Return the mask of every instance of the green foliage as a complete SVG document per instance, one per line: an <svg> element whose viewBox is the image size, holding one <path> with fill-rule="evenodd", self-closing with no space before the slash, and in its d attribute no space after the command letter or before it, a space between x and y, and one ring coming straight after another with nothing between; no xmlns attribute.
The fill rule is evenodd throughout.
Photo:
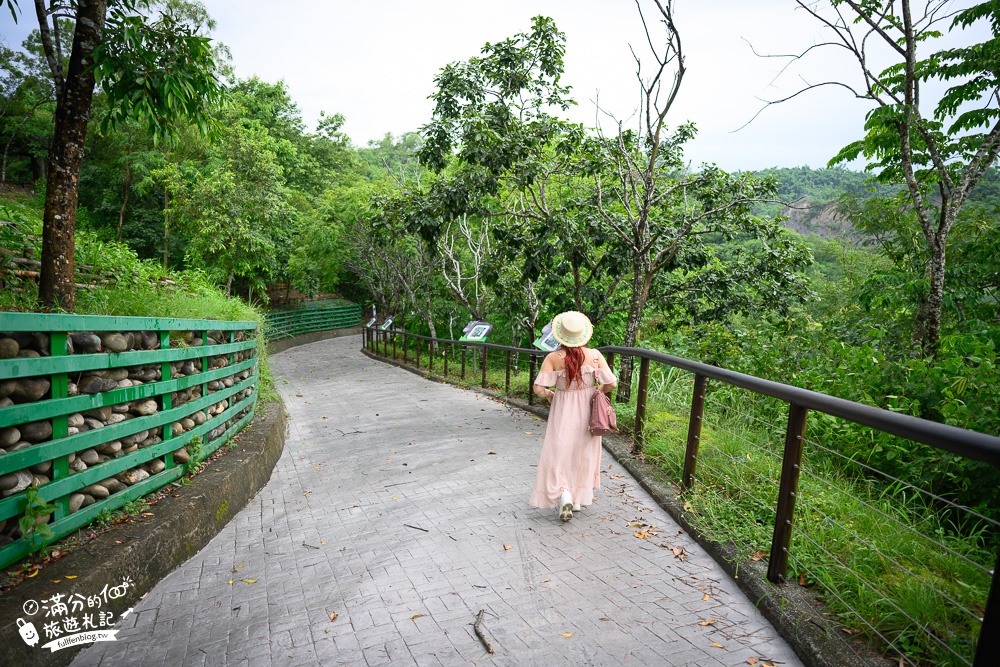
<svg viewBox="0 0 1000 667"><path fill-rule="evenodd" d="M23 536L31 546L30 553L35 553L43 548L44 542L54 538L54 533L47 523L45 518L54 513L58 509L56 505L46 502L39 496L37 487L31 486L25 492L25 507L22 515L18 520L18 525Z"/></svg>
<svg viewBox="0 0 1000 667"><path fill-rule="evenodd" d="M105 37L93 52L94 69L97 81L109 102L101 127L106 133L111 127L137 122L148 129L155 143L169 134L173 123L180 119L187 119L204 133L208 132L209 117L207 110L220 99L221 88L216 75L217 66L210 39L199 34L210 21L205 13L203 21L192 21L190 14L183 16L169 2L155 20L134 12L133 2L124 2L110 7Z"/></svg>

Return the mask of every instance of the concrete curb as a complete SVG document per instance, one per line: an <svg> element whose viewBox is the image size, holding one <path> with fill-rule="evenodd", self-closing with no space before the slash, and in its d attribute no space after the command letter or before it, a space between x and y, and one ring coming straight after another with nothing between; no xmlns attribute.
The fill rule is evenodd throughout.
<svg viewBox="0 0 1000 667"><path fill-rule="evenodd" d="M68 597L78 594L86 598L99 595L104 587L118 587L126 577L132 582L124 596L96 609L86 609L96 617L98 611L113 612L115 622L164 577L203 548L267 483L284 447L286 420L281 402L259 405L257 414L249 426L234 438L236 449L214 462L194 478L194 487L181 486L153 506L149 516L116 526L39 572L37 576L0 595L0 664L24 667L67 665L86 644L51 652L39 646L29 647L19 636L17 619L31 620L41 635L43 619L41 611L30 618L22 608L27 600L42 601L60 593ZM40 644L48 642L43 633Z"/></svg>
<svg viewBox="0 0 1000 667"><path fill-rule="evenodd" d="M603 448L613 456L674 520L719 564L750 599L756 601L757 608L808 667L884 667L895 662L873 653L864 643L850 643L840 635L839 624L823 615L824 604L811 592L793 583L777 586L766 580L766 561L752 562L731 543L723 544L706 539L687 519L679 489L663 478L662 472L654 465L631 456L632 440L629 436L618 435L603 437ZM471 387L473 391L496 398L539 417L548 418L548 406L530 405L523 399L506 397L480 387ZM446 382L444 377L393 359L387 359L362 348L363 353L373 359L396 366L434 381Z"/></svg>

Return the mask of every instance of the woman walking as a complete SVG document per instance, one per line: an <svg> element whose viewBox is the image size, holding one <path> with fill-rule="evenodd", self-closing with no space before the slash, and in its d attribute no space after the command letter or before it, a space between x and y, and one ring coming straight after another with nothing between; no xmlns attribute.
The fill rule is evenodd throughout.
<svg viewBox="0 0 1000 667"><path fill-rule="evenodd" d="M575 511L592 503L594 489L600 488L601 436L592 436L589 430L592 397L596 390L610 392L618 382L601 353L585 346L593 334L593 327L586 315L576 311L567 311L556 316L552 322L553 335L561 345L560 349L547 355L534 384L535 395L548 399L551 405L545 437L530 505L541 509L558 508L560 520L569 521Z"/></svg>

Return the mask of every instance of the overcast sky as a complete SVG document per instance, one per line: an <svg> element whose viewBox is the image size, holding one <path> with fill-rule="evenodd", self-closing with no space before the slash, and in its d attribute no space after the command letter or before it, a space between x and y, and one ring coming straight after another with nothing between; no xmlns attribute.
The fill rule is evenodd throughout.
<svg viewBox="0 0 1000 667"><path fill-rule="evenodd" d="M268 81L285 80L307 123L313 127L320 111L345 114L345 131L358 146L385 135L417 130L430 119L434 75L445 64L477 55L484 45L530 29L532 16L549 15L567 36L565 83L572 86L578 106L570 112L570 119L592 126L598 121L594 99L620 119L631 117L639 101L630 43L645 62L652 62L635 3L630 0L382 0L374 3L355 0L205 0L204 4L218 24L214 37L230 48L236 73L241 77L258 76ZM822 54L771 83L785 61L754 56L750 44L761 53L793 53L828 37L792 0L676 0L676 19L689 69L669 121L672 126L691 119L700 131L686 152L691 163L713 162L729 170L804 165L821 168L844 145L862 136L867 104L841 88L826 88L770 108L742 130L766 100L789 95L805 83L856 77L856 68ZM30 11L15 28L5 6L0 14L0 27L9 46L15 46L35 23ZM655 45L662 45L662 28L651 26ZM655 16L652 1L642 0L648 18ZM985 38L985 29L965 40Z"/></svg>

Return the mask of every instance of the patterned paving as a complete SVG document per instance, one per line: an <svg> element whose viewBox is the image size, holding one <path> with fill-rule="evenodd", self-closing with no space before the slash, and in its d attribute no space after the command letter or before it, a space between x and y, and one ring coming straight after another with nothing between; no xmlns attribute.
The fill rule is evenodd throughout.
<svg viewBox="0 0 1000 667"><path fill-rule="evenodd" d="M276 665L581 665L737 666L756 656L794 667L802 663L730 579L617 464L605 458L598 501L567 523L527 505L545 427L544 421L477 393L431 382L361 355L359 336L312 343L274 356L271 363L290 414L290 430L284 452L269 483L207 547L156 586L121 624L118 641L94 644L79 655L72 665ZM483 609L482 631L496 652L489 656L472 625Z"/></svg>

